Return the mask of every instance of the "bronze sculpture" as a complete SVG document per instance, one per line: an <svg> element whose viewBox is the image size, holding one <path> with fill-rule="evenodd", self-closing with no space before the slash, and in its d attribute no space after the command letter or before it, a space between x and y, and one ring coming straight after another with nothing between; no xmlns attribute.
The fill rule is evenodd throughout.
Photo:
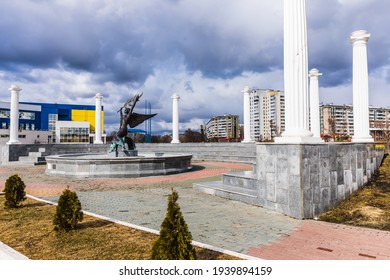
<svg viewBox="0 0 390 280"><path fill-rule="evenodd" d="M134 142L131 138L127 136L128 132L128 127L133 128L137 126L147 120L153 117L158 114L142 114L134 113L133 111L136 104L144 93L136 94L131 98L127 100L124 104L116 113L120 113L120 127L116 135L116 139L112 141L109 152L115 151L117 157L118 153L118 147L120 146L126 155L126 151L135 150L135 146Z"/></svg>

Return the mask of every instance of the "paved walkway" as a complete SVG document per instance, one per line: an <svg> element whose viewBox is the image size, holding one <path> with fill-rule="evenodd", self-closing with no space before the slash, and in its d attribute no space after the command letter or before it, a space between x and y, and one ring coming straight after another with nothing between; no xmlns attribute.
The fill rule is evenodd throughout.
<svg viewBox="0 0 390 280"><path fill-rule="evenodd" d="M27 260L28 258L18 252L6 245L1 242L0 243L0 260Z"/></svg>
<svg viewBox="0 0 390 280"><path fill-rule="evenodd" d="M198 168L192 172L176 175L131 179L93 179L85 180L55 179L43 176L28 176L40 170L36 166L34 170L18 170L27 180L27 193L55 202L63 189L67 186L77 191L84 210L126 222L153 229L158 230L165 215L167 203L167 197L171 192L172 187L179 192L179 203L184 216L195 241L244 254L265 259L390 259L390 232L338 225L315 221L302 221L293 219L281 214L258 207L249 205L212 196L192 190L192 181L218 175L233 170L248 170L250 166L239 164L210 162L200 163L208 168ZM16 170L7 171L0 167L0 178Z"/></svg>

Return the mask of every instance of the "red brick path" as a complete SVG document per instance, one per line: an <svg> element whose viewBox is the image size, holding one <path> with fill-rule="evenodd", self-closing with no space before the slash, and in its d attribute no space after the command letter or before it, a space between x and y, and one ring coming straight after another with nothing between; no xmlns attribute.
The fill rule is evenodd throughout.
<svg viewBox="0 0 390 280"><path fill-rule="evenodd" d="M85 192L91 187L92 188L100 185L108 187L112 186L113 187L124 184L128 185L135 184L149 184L161 182L174 182L213 177L234 170L252 170L252 166L247 164L243 164L220 162L199 162L193 161L192 164L195 165L199 164L207 166L207 168L178 174L135 178L110 178L88 179L71 179L58 177L53 180L54 177L49 178L45 175L43 175L45 167L40 167L42 166L14 170L10 168L0 168L0 174L4 174L4 180L0 180L0 185L4 186L6 176L16 173L19 173L24 180L26 175L37 178L30 182L26 182L26 193L36 196L59 196L65 188L69 188L73 190L78 190L81 186ZM36 174L36 176L32 176L32 174Z"/></svg>
<svg viewBox="0 0 390 280"><path fill-rule="evenodd" d="M372 260L377 259L386 260L390 260L390 232L371 229L334 224L310 220L302 222L289 236L273 244L262 245L257 248L250 248L247 254L264 259L275 260Z"/></svg>

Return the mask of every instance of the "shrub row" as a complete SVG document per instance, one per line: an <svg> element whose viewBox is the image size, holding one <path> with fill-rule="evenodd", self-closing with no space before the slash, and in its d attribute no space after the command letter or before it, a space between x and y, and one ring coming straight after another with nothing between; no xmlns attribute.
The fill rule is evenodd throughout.
<svg viewBox="0 0 390 280"><path fill-rule="evenodd" d="M177 192L172 189L172 193L168 196L168 204L166 216L162 223L159 237L152 246L151 259L158 260L192 260L196 259L196 254L192 244L192 236L184 219L179 205L177 201L179 197ZM80 202L76 193L68 189L64 190L58 201L53 221L54 229L58 231L67 231L74 230L78 222L83 221L83 214ZM25 184L19 176L16 174L9 177L6 181L4 191L6 199L4 205L6 209L20 207L21 202L26 199Z"/></svg>

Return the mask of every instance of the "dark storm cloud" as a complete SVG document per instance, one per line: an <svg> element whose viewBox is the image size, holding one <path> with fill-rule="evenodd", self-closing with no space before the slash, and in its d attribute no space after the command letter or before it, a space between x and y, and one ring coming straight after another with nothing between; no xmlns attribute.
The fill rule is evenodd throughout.
<svg viewBox="0 0 390 280"><path fill-rule="evenodd" d="M372 34L367 46L368 53L369 71L373 72L379 68L389 64L390 51L388 35L384 26L390 23L388 16L389 8L386 1L358 1L346 0L342 1L332 0L327 1L317 0L307 1L308 13L308 28L309 32L308 36L309 48L309 66L317 68L325 74L321 79L323 87L332 87L351 83L352 73L352 46L349 38L351 33L357 30L364 29Z"/></svg>
<svg viewBox="0 0 390 280"><path fill-rule="evenodd" d="M14 65L20 64L31 68L66 67L71 69L88 71L102 75L108 79L120 82L141 82L151 73L150 64L146 53L142 53L142 41L137 34L132 34L126 30L124 26L119 23L119 18L111 22L109 17L105 18L100 18L96 15L99 10L91 10L83 8L83 4L75 8L57 6L53 3L49 2L42 6L42 1L6 1L1 4L0 15L3 19L0 23L0 36L5 39L0 42L0 66L3 70L14 69Z"/></svg>
<svg viewBox="0 0 390 280"><path fill-rule="evenodd" d="M249 35L245 32L235 32L234 28L229 29L228 17L225 24L216 24L194 6L183 5L184 1L154 1L148 5L135 1L134 5L130 4L87 1L72 5L60 4L50 1L10 1L6 0L1 2L0 17L0 35L3 39L0 43L0 69L5 70L18 71L17 65L34 68L55 67L59 66L95 73L97 81L110 81L140 85L152 74L155 68L175 58L181 59L188 71L201 71L205 77L232 78L246 71L266 72L283 67L283 55L281 34L276 33L273 42L259 40L265 27L259 26L259 33ZM329 79L327 86L342 84L349 81L350 55L351 47L348 41L349 34L357 28L375 29L369 52L376 54L371 56L370 67L374 69L389 61L382 58L389 56L389 49L383 46L384 41L389 43L385 29L377 31L382 19L388 10L384 1L372 1L361 9L356 8L352 14L346 11L347 6L336 0L325 1L314 0L308 2L308 16L310 64L327 73L345 73L345 76ZM200 17L191 17L191 13L198 13Z"/></svg>
<svg viewBox="0 0 390 280"><path fill-rule="evenodd" d="M35 68L55 67L59 65L72 69L83 70L98 74L98 80L110 80L120 83L133 82L142 84L156 67L175 57L182 58L189 71L200 71L207 77L233 77L247 70L262 72L269 71L270 67L281 63L281 57L265 55L271 50L259 47L258 51L248 53L247 48L248 41L259 42L251 38L247 38L245 34L221 33L219 27L207 22L195 22L185 18L189 8L178 9L179 1L154 1L156 8L151 10L144 7L134 7L129 4L117 10L118 14L110 14L104 10L111 8L109 3L91 6L91 1L82 2L75 6L65 6L48 1L2 1L0 13L0 36L5 39L0 41L0 67L4 70L11 69L16 63ZM253 56L259 58L254 61Z"/></svg>
<svg viewBox="0 0 390 280"><path fill-rule="evenodd" d="M90 68L97 54L94 44L95 39L92 33L86 32L89 26L77 23L77 12L74 16L66 15L66 11L59 11L58 7L54 7L49 4L43 6L41 2L23 1L6 1L1 3L0 16L2 19L0 23L0 35L2 38L0 45L0 62L7 64L19 64L28 65L32 67L48 67L63 63L74 68L81 68L85 69Z"/></svg>
<svg viewBox="0 0 390 280"><path fill-rule="evenodd" d="M1 0L0 8L0 84L4 86L2 95L8 97L7 87L12 83L21 83L31 91L29 97L42 99L42 91L54 98L64 98L70 101L83 99L89 102L88 94L103 90L106 113L106 122L115 126L118 118L116 111L127 98L140 91L146 92L142 100L151 102L153 111L158 113L156 120L171 122L171 96L175 91L182 95L180 122L188 122L193 118L207 119L216 114L240 114L242 110L240 89L247 85L260 88L283 89L283 11L283 0L267 1L244 0L240 1L142 0L121 1L71 0ZM307 1L309 68L317 68L324 74L320 80L320 87L331 89L350 85L352 76L352 47L349 41L350 32L364 28L373 34L368 44L369 73L380 72L389 81L390 38L386 27L390 26L389 9L386 0L311 0ZM139 104L139 110L143 110L143 104Z"/></svg>

